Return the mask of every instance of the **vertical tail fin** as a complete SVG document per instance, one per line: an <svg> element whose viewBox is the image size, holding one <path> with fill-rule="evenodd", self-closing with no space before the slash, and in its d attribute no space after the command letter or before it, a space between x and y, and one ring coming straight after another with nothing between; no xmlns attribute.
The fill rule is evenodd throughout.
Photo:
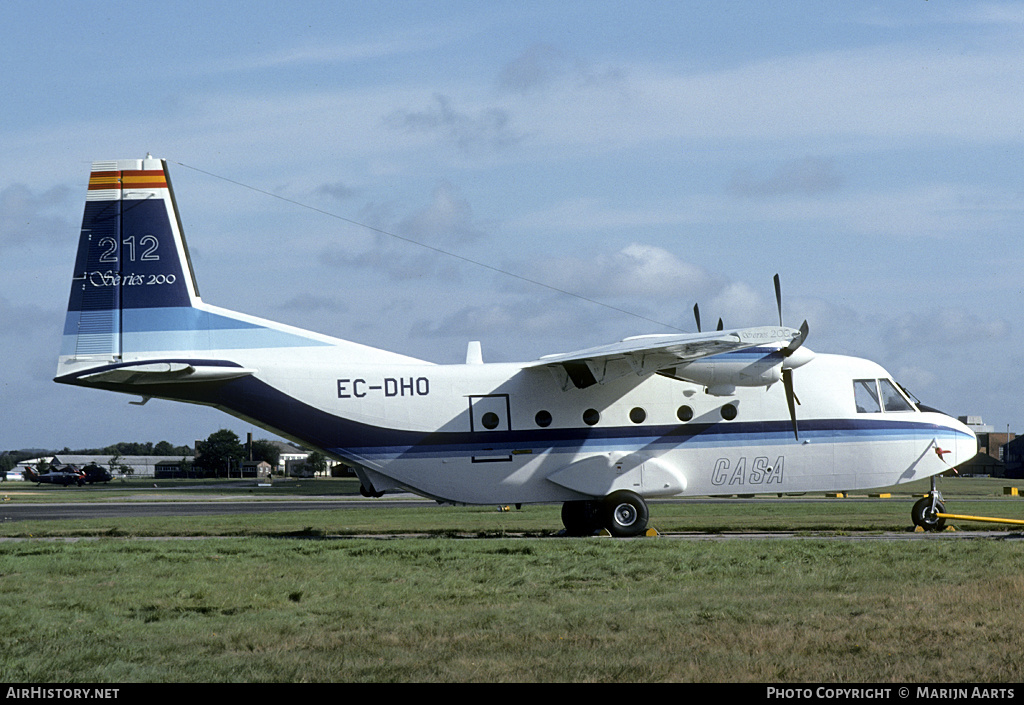
<svg viewBox="0 0 1024 705"><path fill-rule="evenodd" d="M125 333L131 330L131 318L145 310L193 307L199 298L165 162L148 156L144 159L93 162L64 330L61 355L79 360L118 361L125 352Z"/></svg>
<svg viewBox="0 0 1024 705"><path fill-rule="evenodd" d="M199 297L165 161L148 157L144 159L93 162L58 364L57 381L77 384L89 379L93 382L144 383L167 381L225 379L249 371L239 360L275 358L279 349L338 347L345 358L418 362L410 358L206 304Z"/></svg>

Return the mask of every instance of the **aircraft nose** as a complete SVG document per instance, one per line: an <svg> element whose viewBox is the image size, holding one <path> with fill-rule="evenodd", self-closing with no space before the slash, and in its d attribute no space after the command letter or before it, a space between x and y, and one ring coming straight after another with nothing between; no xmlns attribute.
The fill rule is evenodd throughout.
<svg viewBox="0 0 1024 705"><path fill-rule="evenodd" d="M946 440L940 442L941 449L953 451L944 458L953 466L958 466L970 460L979 452L978 439L973 430L959 420L948 417L947 426L950 432Z"/></svg>

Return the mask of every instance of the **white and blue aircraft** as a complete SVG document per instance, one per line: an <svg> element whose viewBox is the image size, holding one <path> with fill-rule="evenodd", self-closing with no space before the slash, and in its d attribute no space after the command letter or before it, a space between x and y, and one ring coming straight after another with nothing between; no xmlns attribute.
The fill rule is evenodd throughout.
<svg viewBox="0 0 1024 705"><path fill-rule="evenodd" d="M561 503L566 533L582 536L606 529L614 536L637 536L647 531L649 497L843 491L881 487L932 477L932 493L913 507L914 522L926 528L939 528L943 509L933 478L977 453L975 434L960 421L916 403L879 364L852 357L813 353L803 346L809 327L790 328L779 325L702 332L693 333L651 335L521 363L483 363L479 343L470 343L465 364L436 364L209 305L200 299L165 160L148 158L97 162L92 165L56 382L211 406L354 466L367 497L400 490L454 504Z"/></svg>

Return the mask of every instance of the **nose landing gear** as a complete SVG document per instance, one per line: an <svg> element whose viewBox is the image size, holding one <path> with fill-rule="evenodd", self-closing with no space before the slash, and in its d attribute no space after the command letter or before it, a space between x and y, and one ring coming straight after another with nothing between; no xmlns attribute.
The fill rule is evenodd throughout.
<svg viewBox="0 0 1024 705"><path fill-rule="evenodd" d="M925 531L942 531L945 527L945 517L940 516L946 512L941 494L937 489L935 476L931 476L931 488L929 494L915 503L912 512L912 519L915 526Z"/></svg>

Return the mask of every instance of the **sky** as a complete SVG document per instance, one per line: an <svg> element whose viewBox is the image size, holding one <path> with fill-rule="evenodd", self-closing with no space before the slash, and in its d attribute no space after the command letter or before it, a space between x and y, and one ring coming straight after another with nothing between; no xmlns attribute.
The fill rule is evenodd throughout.
<svg viewBox="0 0 1024 705"><path fill-rule="evenodd" d="M154 156L167 160L203 301L438 363L463 362L468 340L481 340L485 362L525 360L616 341L630 335L695 330L692 307L698 302L706 328L721 316L728 328L778 322L772 276L781 275L786 325L809 321L808 349L874 359L925 403L954 415L978 415L997 430L1024 431L1021 239L1024 209L1024 4L1016 2L668 2L394 1L364 2L50 2L6 0L0 6L0 448L89 448L122 441L192 443L221 428L273 437L218 411L158 400L136 407L131 397L53 383L91 161Z"/></svg>

